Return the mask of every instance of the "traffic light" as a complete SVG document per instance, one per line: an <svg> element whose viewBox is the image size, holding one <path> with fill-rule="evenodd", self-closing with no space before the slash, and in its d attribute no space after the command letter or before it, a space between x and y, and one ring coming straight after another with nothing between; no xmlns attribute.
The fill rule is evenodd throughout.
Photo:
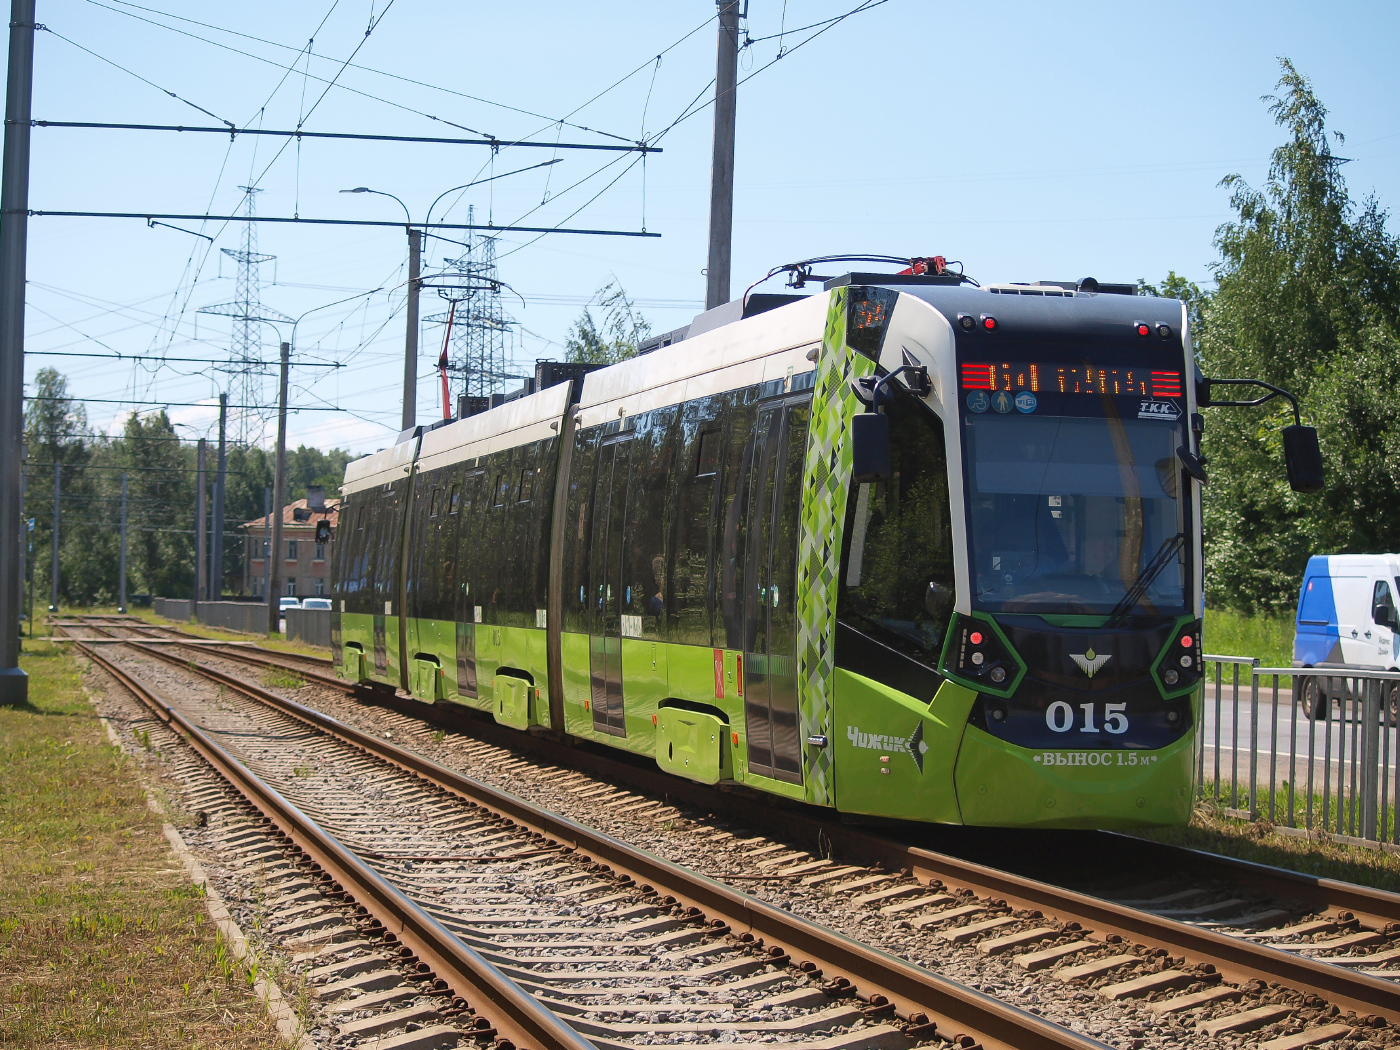
<svg viewBox="0 0 1400 1050"><path fill-rule="evenodd" d="M331 538L331 527L328 519L321 519L316 523L315 538L315 542L324 544L329 542Z"/></svg>

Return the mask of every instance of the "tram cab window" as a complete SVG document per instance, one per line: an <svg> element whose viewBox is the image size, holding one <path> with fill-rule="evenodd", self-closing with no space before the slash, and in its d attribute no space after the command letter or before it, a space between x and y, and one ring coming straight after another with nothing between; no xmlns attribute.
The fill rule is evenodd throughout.
<svg viewBox="0 0 1400 1050"><path fill-rule="evenodd" d="M887 481L853 485L847 503L838 618L929 666L935 665L954 604L954 565L945 440L941 421L912 396L902 393L885 409L890 421L891 472Z"/></svg>

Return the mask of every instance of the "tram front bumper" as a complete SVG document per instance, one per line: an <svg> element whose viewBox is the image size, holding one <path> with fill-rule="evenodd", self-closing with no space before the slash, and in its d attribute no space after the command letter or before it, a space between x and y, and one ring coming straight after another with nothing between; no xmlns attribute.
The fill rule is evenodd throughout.
<svg viewBox="0 0 1400 1050"><path fill-rule="evenodd" d="M1189 733L1167 747L1153 751L1115 750L1031 750L1002 741L971 724L964 732L953 776L963 823L970 825L1121 829L1183 824L1189 819L1193 801L1195 733Z"/></svg>

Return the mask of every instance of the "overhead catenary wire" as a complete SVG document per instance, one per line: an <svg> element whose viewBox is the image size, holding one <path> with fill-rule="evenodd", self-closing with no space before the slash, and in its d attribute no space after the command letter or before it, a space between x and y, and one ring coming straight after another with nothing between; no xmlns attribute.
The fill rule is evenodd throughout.
<svg viewBox="0 0 1400 1050"><path fill-rule="evenodd" d="M291 130L276 129L171 125L131 123L31 120L31 127L61 129L137 131L227 135L234 139L241 135L298 139L318 139L398 142L416 144L433 144L487 146L500 149L507 145L523 147L610 152L663 152L660 148L639 143L620 144L513 141L508 143L496 138L462 138L342 132L311 132L299 128Z"/></svg>
<svg viewBox="0 0 1400 1050"><path fill-rule="evenodd" d="M34 29L46 32L60 40L123 72L174 99L208 116L225 124L229 128L233 128L234 124L215 113L146 78L119 63L100 54L42 24L36 24Z"/></svg>
<svg viewBox="0 0 1400 1050"><path fill-rule="evenodd" d="M105 404L134 405L160 407L190 407L219 408L218 401L191 401L115 399L80 397L74 396L24 395L24 401L65 402L79 402L87 404ZM298 406L288 405L287 412L312 411L344 411L338 406ZM228 404L226 408L238 410L259 410L267 406Z"/></svg>
<svg viewBox="0 0 1400 1050"><path fill-rule="evenodd" d="M547 121L546 128L558 124L625 142L633 141L628 137L533 111L439 85L352 62L348 67L411 85L426 88L494 107ZM317 59L332 61L329 57L279 42L121 0L114 0L120 5L281 49L306 53ZM228 45L114 8L95 0L86 0L89 4L231 52L285 69L290 73L294 67L284 66L269 59L233 48ZM451 123L433 115L420 112L339 83L338 88L438 121ZM462 127L470 132L476 129Z"/></svg>

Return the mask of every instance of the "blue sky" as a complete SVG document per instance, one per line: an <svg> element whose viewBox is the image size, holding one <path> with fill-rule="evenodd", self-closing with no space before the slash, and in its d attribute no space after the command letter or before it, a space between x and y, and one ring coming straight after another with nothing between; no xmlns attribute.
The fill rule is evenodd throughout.
<svg viewBox="0 0 1400 1050"><path fill-rule="evenodd" d="M738 103L733 295L780 263L829 252L947 255L980 280L1161 278L1169 269L1208 282L1214 229L1231 215L1220 179L1233 171L1260 185L1281 135L1261 99L1278 81L1278 56L1290 56L1328 107L1353 195L1400 202L1400 67L1389 52L1400 31L1400 5L1375 3L967 4L889 0L816 36L800 27L849 11L859 0L751 0ZM469 135L593 142L656 136L706 90L716 59L712 0L645 3L422 4L412 0L218 5L156 0L39 0L34 115L36 119L194 125L214 122L180 98L238 126L421 135ZM521 367L559 355L570 325L600 286L618 280L658 332L686 323L703 304L712 118L707 107L668 131L644 166L621 154L450 146L269 139L35 128L31 209L232 213L253 180L261 215L397 220L404 213L391 199L338 192L362 184L400 196L417 219L446 188L561 156L561 163L446 197L433 216L464 223L469 207L506 225L567 226L659 232L659 239L503 235L500 276L523 295L504 304L518 323L510 347ZM207 223L208 241L134 220L37 217L29 222L28 351L138 355L142 361L30 355L25 372L58 366L79 397L189 403L213 399L229 380L214 367L173 358L221 358L231 345L229 321L196 310L234 298L234 262L218 250L239 248L241 224ZM289 441L369 452L390 442L399 422L406 250L402 229L259 225L258 250L278 257L261 269L263 303L301 321L295 335L292 405L340 408L292 414ZM418 419L434 418L441 325L422 326ZM171 407L183 435L214 435L209 407ZM111 430L131 408L93 400L87 408L93 426ZM454 245L430 242L424 264L440 268ZM265 360L290 332L264 325ZM427 291L424 316L444 310Z"/></svg>

